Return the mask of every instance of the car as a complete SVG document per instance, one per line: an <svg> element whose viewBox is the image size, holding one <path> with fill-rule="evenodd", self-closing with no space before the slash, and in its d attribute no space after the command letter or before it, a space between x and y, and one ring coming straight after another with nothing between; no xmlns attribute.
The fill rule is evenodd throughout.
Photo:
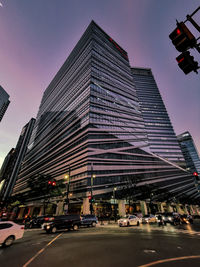
<svg viewBox="0 0 200 267"><path fill-rule="evenodd" d="M137 212L139 213L134 213L132 214L139 218L139 222L142 223L142 218L143 216L141 212Z"/></svg>
<svg viewBox="0 0 200 267"><path fill-rule="evenodd" d="M95 227L98 222L98 220L96 216L94 215L87 214L85 215L81 215L81 226L85 226L89 227L90 226Z"/></svg>
<svg viewBox="0 0 200 267"><path fill-rule="evenodd" d="M41 228L41 227L43 223L48 221L52 216L48 215L43 215L35 217L34 217L29 220L31 221L26 222L25 226L27 227L25 228Z"/></svg>
<svg viewBox="0 0 200 267"><path fill-rule="evenodd" d="M156 223L157 221L157 220L156 216L152 214L147 214L149 215L144 215L142 219L142 223Z"/></svg>
<svg viewBox="0 0 200 267"><path fill-rule="evenodd" d="M118 220L118 224L121 228L123 226L127 226L127 227L132 225L136 225L139 226L140 224L140 220L137 216L133 215L127 215L123 217Z"/></svg>
<svg viewBox="0 0 200 267"><path fill-rule="evenodd" d="M48 218L48 222L46 219L46 222L42 224L42 229L46 231L46 233L55 233L59 230L63 230L68 229L68 230L72 229L74 230L78 230L81 225L81 220L80 215L76 215L62 215Z"/></svg>
<svg viewBox="0 0 200 267"><path fill-rule="evenodd" d="M165 223L169 223L173 225L177 225L181 223L180 215L178 213L174 212L166 212L168 213L164 213L163 216L163 220Z"/></svg>
<svg viewBox="0 0 200 267"><path fill-rule="evenodd" d="M17 224L11 221L0 221L0 245L4 247L6 247L11 246L16 239L19 239L23 237L24 231L24 226L20 225Z"/></svg>
<svg viewBox="0 0 200 267"><path fill-rule="evenodd" d="M193 219L191 215L183 214L184 215L180 215L180 220L182 224L193 224Z"/></svg>

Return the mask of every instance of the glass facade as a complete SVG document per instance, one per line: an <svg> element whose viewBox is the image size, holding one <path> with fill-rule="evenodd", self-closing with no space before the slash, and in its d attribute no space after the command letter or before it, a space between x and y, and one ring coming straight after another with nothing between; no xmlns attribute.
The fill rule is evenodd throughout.
<svg viewBox="0 0 200 267"><path fill-rule="evenodd" d="M185 132L177 136L180 146L186 162L186 166L189 171L193 173L194 172L198 172L196 173L200 174L200 160L199 155L192 137L189 132Z"/></svg>
<svg viewBox="0 0 200 267"><path fill-rule="evenodd" d="M5 90L0 86L0 121L1 121L7 109L9 104L10 104L9 97L9 96Z"/></svg>
<svg viewBox="0 0 200 267"><path fill-rule="evenodd" d="M183 156L175 134L169 117L165 106L156 83L152 73L151 69L139 68L132 68L133 77L136 85L136 89L140 104L147 134L151 152L159 155L173 162L177 163L182 166L186 165L185 164Z"/></svg>
<svg viewBox="0 0 200 267"><path fill-rule="evenodd" d="M24 158L30 138L33 128L35 121L36 120L32 118L23 128L22 130L15 149L12 149L8 154L3 163L2 167L0 171L0 180L4 181L4 185L3 186L0 190L0 199L4 201L8 200L7 199L11 194L17 178L20 169L21 163Z"/></svg>
<svg viewBox="0 0 200 267"><path fill-rule="evenodd" d="M96 24L92 21L75 47L44 93L26 155L13 194L21 192L28 192L27 181L37 174L48 174L58 180L64 178L65 174L70 172L70 189L72 201L80 202L91 193L91 177L95 174L93 181L93 194L96 199L110 199L113 192L113 188L117 186L117 192L121 192L130 180L138 188L148 184L154 184L155 188L162 188L180 196L184 193L198 198L198 193L192 176L182 169L155 155L150 152L146 131L135 87L127 54L119 45ZM138 190L138 199L143 197Z"/></svg>

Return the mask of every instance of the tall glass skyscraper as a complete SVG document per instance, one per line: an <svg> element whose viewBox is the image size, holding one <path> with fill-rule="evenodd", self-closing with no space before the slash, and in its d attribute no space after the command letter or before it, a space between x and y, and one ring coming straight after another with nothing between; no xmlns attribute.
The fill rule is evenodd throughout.
<svg viewBox="0 0 200 267"><path fill-rule="evenodd" d="M136 89L141 109L145 125L145 129L147 133L149 143L151 152L155 153L168 160L176 163L182 166L186 165L179 145L172 125L165 106L153 75L151 69L141 68L132 68L133 77L136 87Z"/></svg>
<svg viewBox="0 0 200 267"><path fill-rule="evenodd" d="M1 121L7 109L9 104L10 104L9 97L9 96L5 90L0 86L0 121Z"/></svg>
<svg viewBox="0 0 200 267"><path fill-rule="evenodd" d="M200 176L200 160L198 152L192 137L190 133L187 131L177 136L177 138L179 142L181 148L186 162L186 166L190 172L197 172Z"/></svg>
<svg viewBox="0 0 200 267"><path fill-rule="evenodd" d="M0 180L1 184L0 193L0 201L6 201L11 194L17 178L20 169L21 163L24 158L30 138L33 128L35 121L33 117L22 129L15 149L12 148L11 150L6 157L1 168L0 173Z"/></svg>
<svg viewBox="0 0 200 267"><path fill-rule="evenodd" d="M38 113L26 156L13 193L28 192L27 181L38 174L48 174L58 180L64 178L66 173L70 173L70 192L74 193L70 196L74 202L81 203L90 195L92 186L95 199L110 199L113 193L113 188L117 187L118 196L122 192L128 181L132 181L132 185L139 187L154 183L155 189L162 189L178 195L186 194L198 198L198 192L194 185L193 177L182 169L155 155L150 152L146 131L128 58L127 52L121 47L94 22L92 21L83 35L69 56L44 93ZM138 192L138 198L142 198L142 192ZM91 184L93 174L95 177L91 186Z"/></svg>

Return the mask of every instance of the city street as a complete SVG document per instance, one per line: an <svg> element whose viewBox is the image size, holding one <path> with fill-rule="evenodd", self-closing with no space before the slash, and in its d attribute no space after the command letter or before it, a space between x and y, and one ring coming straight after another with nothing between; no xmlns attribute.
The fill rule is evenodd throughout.
<svg viewBox="0 0 200 267"><path fill-rule="evenodd" d="M7 267L13 266L15 267L38 266L42 267L65 266L86 266L88 267L93 266L97 267L104 266L108 267L135 266L156 266L153 264L149 264L157 261L162 260L157 266L188 266L189 263L192 266L200 266L200 224L195 223L194 225L183 225L174 227L170 225L159 227L156 225L144 225L120 228L115 224L109 224L99 225L95 228L81 228L78 232L71 231L59 232L55 234L47 234L39 229L26 230L23 238L16 241L10 248L0 248L1 267Z"/></svg>

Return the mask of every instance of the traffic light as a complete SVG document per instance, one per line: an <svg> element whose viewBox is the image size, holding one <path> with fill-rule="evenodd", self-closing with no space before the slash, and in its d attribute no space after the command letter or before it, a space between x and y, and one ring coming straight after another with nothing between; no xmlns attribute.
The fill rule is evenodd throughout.
<svg viewBox="0 0 200 267"><path fill-rule="evenodd" d="M52 183L52 186L56 186L56 182L54 180Z"/></svg>
<svg viewBox="0 0 200 267"><path fill-rule="evenodd" d="M93 197L90 195L89 197L88 195L89 203L93 203L94 201Z"/></svg>
<svg viewBox="0 0 200 267"><path fill-rule="evenodd" d="M198 179L198 173L197 172L193 172L193 175L196 176L194 177Z"/></svg>
<svg viewBox="0 0 200 267"><path fill-rule="evenodd" d="M192 33L189 30L186 26L184 22L177 22L177 27L169 36L169 37L172 41L172 42L176 48L179 52L183 52L189 49L189 48L193 48L196 44L197 43L196 39Z"/></svg>
<svg viewBox="0 0 200 267"><path fill-rule="evenodd" d="M53 181L49 180L48 183L48 185L53 187L56 186L56 181L54 179Z"/></svg>
<svg viewBox="0 0 200 267"><path fill-rule="evenodd" d="M190 52L189 51L185 51L176 58L176 59L178 63L178 67L179 65L180 69L182 69L185 74L187 74L191 72L192 71L197 72L195 73L199 73L197 71L198 67L199 69L198 62L194 61L194 57L190 55Z"/></svg>

